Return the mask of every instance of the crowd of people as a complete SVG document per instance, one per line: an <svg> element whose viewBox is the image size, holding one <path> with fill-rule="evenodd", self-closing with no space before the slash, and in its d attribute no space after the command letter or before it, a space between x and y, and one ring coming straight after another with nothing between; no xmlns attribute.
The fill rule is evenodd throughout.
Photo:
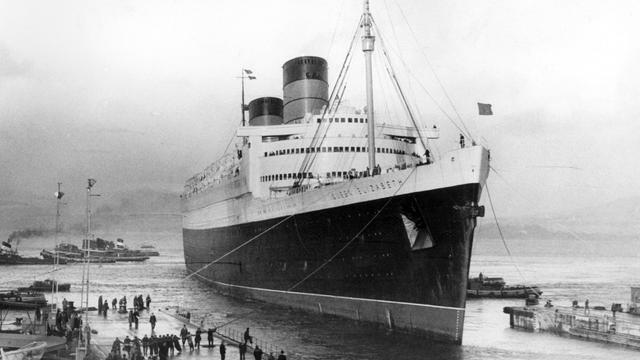
<svg viewBox="0 0 640 360"><path fill-rule="evenodd" d="M174 334L156 335L152 332L151 336L144 335L141 339L135 335L132 340L128 335L122 340L116 338L108 355L106 360L166 360L188 349L189 353L200 350L201 343L204 331L199 327L192 335L185 324L178 335ZM244 334L244 341L238 344L240 359L245 359L248 348L248 343L253 343L253 339L249 333L249 327ZM276 360L272 352L267 356L258 345L255 345L253 355L256 360ZM207 336L207 347L212 350L217 346L214 343L214 334L217 330L210 328L206 330ZM218 351L222 360L226 360L227 346L223 340L218 346ZM286 356L282 350L276 359L278 360L287 360Z"/></svg>

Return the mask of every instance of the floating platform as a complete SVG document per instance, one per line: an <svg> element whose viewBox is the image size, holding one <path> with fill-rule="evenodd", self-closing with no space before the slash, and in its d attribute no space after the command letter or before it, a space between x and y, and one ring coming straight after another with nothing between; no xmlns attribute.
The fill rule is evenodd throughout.
<svg viewBox="0 0 640 360"><path fill-rule="evenodd" d="M615 344L628 347L640 351L640 319L621 313L614 313L610 311L569 307L549 307L536 306L532 307L506 307L502 310L510 316L510 327L535 332L549 332L564 336L574 337L584 340Z"/></svg>

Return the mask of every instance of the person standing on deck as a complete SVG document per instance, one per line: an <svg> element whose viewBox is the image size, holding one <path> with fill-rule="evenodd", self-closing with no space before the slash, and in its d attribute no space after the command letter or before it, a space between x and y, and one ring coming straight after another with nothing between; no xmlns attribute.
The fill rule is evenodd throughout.
<svg viewBox="0 0 640 360"><path fill-rule="evenodd" d="M226 347L224 343L224 341L223 340L220 346L220 349L219 349L221 357L221 360L225 360L226 352Z"/></svg>
<svg viewBox="0 0 640 360"><path fill-rule="evenodd" d="M149 321L151 325L151 330L153 334L155 327L157 321L156 317L153 312L150 317Z"/></svg>
<svg viewBox="0 0 640 360"><path fill-rule="evenodd" d="M202 332L200 328L197 328L195 335L195 346L198 350L200 349L201 335Z"/></svg>
<svg viewBox="0 0 640 360"><path fill-rule="evenodd" d="M139 321L139 314L137 310L136 309L133 313L133 322L135 323L135 327L136 331L138 329Z"/></svg>
<svg viewBox="0 0 640 360"><path fill-rule="evenodd" d="M187 340L190 350L190 352L193 352L194 348L194 344L193 341L192 336L188 331L187 333Z"/></svg>
<svg viewBox="0 0 640 360"><path fill-rule="evenodd" d="M117 310L116 306L117 304L117 299L115 298L113 298L111 305L112 303L112 310Z"/></svg>
<svg viewBox="0 0 640 360"><path fill-rule="evenodd" d="M146 357L147 355L149 344L149 339L147 335L145 334L143 338L142 337L142 342L143 356Z"/></svg>
<svg viewBox="0 0 640 360"><path fill-rule="evenodd" d="M255 360L262 360L262 356L263 352L259 347L257 344L255 347L254 354L254 356Z"/></svg>
<svg viewBox="0 0 640 360"><path fill-rule="evenodd" d="M246 328L246 331L244 333L244 342L246 343L248 342L252 344L252 337L251 337L249 332L249 328Z"/></svg>
<svg viewBox="0 0 640 360"><path fill-rule="evenodd" d="M146 306L147 310L151 310L150 309L151 298L149 294L146 297Z"/></svg>
<svg viewBox="0 0 640 360"><path fill-rule="evenodd" d="M130 310L128 315L129 329L133 328L132 327L133 319L133 312L134 311Z"/></svg>
<svg viewBox="0 0 640 360"><path fill-rule="evenodd" d="M182 348L184 348L188 332L188 331L185 324L183 327L180 332L180 336L182 341Z"/></svg>
<svg viewBox="0 0 640 360"><path fill-rule="evenodd" d="M173 336L169 334L167 334L166 337L167 341L166 339L169 349L171 357L172 356L174 356L175 347L174 345Z"/></svg>
<svg viewBox="0 0 640 360"><path fill-rule="evenodd" d="M244 343L240 343L238 347L239 347L239 352L240 360L245 360L245 356L247 349L247 345L245 341Z"/></svg>
<svg viewBox="0 0 640 360"><path fill-rule="evenodd" d="M211 328L209 328L207 332L207 335L208 345L211 349L212 348L214 347L213 338L213 334L214 330Z"/></svg>

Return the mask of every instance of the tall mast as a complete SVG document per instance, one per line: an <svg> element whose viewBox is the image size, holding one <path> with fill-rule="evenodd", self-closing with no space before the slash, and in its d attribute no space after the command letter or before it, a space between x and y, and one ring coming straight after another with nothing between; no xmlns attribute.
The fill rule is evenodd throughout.
<svg viewBox="0 0 640 360"><path fill-rule="evenodd" d="M241 102L242 122L242 127L244 127L246 122L245 117L246 106L245 103L245 87L244 83L245 77L244 68L241 72L242 91L241 95L242 97Z"/></svg>
<svg viewBox="0 0 640 360"><path fill-rule="evenodd" d="M371 15L369 9L369 0L364 0L364 8L363 21L362 25L364 29L364 34L362 38L362 48L365 57L366 73L367 116L368 122L368 147L369 167L371 174L373 174L376 164L375 153L376 155L375 140L375 131L374 112L373 95L372 72L372 53L374 49L375 36L371 35L371 28L372 24L371 19Z"/></svg>
<svg viewBox="0 0 640 360"><path fill-rule="evenodd" d="M56 212L54 240L55 244L54 270L53 275L54 282L52 284L52 290L51 303L56 304L57 302L58 284L56 280L56 272L58 269L59 264L58 241L58 235L60 224L60 214L61 200L64 194L61 190L61 182L57 182L58 188L57 186L58 191L55 193L56 199Z"/></svg>
<svg viewBox="0 0 640 360"><path fill-rule="evenodd" d="M89 278L90 272L90 242L92 238L91 229L91 213L90 198L93 196L100 196L97 194L92 194L91 190L96 181L95 179L88 179L86 206L86 215L87 217L85 243L82 245L86 246L85 250L85 254L83 274L83 283L81 295L81 309L84 304L85 312L85 317L82 330L81 331L84 336L84 354L88 353L88 337L86 333L84 333L86 328L90 332L88 325L89 290L89 286L90 282ZM77 347L81 347L79 343Z"/></svg>

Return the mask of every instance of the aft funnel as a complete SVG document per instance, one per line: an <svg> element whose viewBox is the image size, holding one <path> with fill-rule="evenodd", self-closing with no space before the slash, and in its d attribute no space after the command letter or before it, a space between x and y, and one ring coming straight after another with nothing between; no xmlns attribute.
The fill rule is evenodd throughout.
<svg viewBox="0 0 640 360"><path fill-rule="evenodd" d="M283 123L283 103L282 99L273 97L263 97L252 100L248 105L249 111L249 126L279 125Z"/></svg>

